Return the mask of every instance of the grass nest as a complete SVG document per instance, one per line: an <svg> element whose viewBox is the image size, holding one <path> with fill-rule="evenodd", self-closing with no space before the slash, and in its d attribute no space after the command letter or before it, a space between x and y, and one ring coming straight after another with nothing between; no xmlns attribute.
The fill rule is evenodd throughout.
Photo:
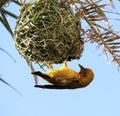
<svg viewBox="0 0 120 116"><path fill-rule="evenodd" d="M79 17L72 14L70 7L67 3L63 1L59 2L56 0L38 0L40 1L33 3L35 4L26 4L22 9L14 31L14 35L15 45L20 54L27 60L30 61L46 63L60 63L67 58L67 60L78 59L79 59L83 50L83 42L81 38L80 40L80 21Z"/></svg>

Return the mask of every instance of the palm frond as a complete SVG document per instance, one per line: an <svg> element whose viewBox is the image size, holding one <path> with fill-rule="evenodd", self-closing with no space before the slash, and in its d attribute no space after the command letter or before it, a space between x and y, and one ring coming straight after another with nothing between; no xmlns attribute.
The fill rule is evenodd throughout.
<svg viewBox="0 0 120 116"><path fill-rule="evenodd" d="M110 3L113 8L115 8L114 4L112 0L109 0Z"/></svg>
<svg viewBox="0 0 120 116"><path fill-rule="evenodd" d="M12 29L11 28L5 15L2 11L1 13L0 22L1 22L11 35L13 35Z"/></svg>
<svg viewBox="0 0 120 116"><path fill-rule="evenodd" d="M70 3L74 5L76 9L75 10L77 11L77 15L81 16L80 17L81 23L82 21L86 22L86 26L87 28L84 27L84 24L81 24L81 32L83 36L83 38L88 40L92 42L96 42L98 45L99 46L103 46L104 48L104 52L106 55L108 51L109 52L113 58L112 61L116 62L120 67L120 35L119 35L113 31L109 22L109 18L106 15L103 9L107 6L110 4L105 4L104 5L102 0L96 0L98 1L92 0L85 0L81 1L77 0L74 0L74 2L70 0ZM114 5L112 0L109 0L109 1L113 8L113 4ZM78 6L79 3L79 8Z"/></svg>
<svg viewBox="0 0 120 116"><path fill-rule="evenodd" d="M0 21L11 35L13 35L13 33L9 23L7 19L7 16L9 16L15 19L17 19L17 16L13 13L5 9L4 5L7 3L13 1L11 0L0 0ZM19 1L14 0L13 2L20 5Z"/></svg>
<svg viewBox="0 0 120 116"><path fill-rule="evenodd" d="M0 81L4 82L3 83L7 85L15 91L21 96L23 95L19 92L19 91L6 81L0 77Z"/></svg>
<svg viewBox="0 0 120 116"><path fill-rule="evenodd" d="M1 13L5 13L4 14L16 19L18 18L18 16L10 12L9 11L2 8L0 9Z"/></svg>
<svg viewBox="0 0 120 116"><path fill-rule="evenodd" d="M10 54L5 50L1 48L0 49L0 50L4 52L15 62L17 61L10 55L12 54Z"/></svg>

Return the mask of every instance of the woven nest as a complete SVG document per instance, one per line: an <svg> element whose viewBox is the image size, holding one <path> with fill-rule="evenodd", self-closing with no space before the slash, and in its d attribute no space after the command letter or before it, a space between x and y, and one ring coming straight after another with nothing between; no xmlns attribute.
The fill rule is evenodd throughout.
<svg viewBox="0 0 120 116"><path fill-rule="evenodd" d="M67 60L75 59L79 59L83 50L83 42L80 38L80 30L79 17L73 15L69 6L63 2L57 2L57 0L38 0L40 1L33 4L27 4L21 11L21 13L16 25L15 29L14 34L15 45L20 54L27 60L30 61L49 63L60 63L67 58L69 58Z"/></svg>

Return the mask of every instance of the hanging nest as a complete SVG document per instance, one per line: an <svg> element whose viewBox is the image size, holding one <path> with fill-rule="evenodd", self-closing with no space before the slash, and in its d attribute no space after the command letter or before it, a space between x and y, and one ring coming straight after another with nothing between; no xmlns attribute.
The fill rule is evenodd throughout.
<svg viewBox="0 0 120 116"><path fill-rule="evenodd" d="M40 1L33 4L29 4L25 5L21 12L20 16L17 22L17 24L15 28L14 35L15 45L20 54L27 60L30 61L48 63L60 63L67 58L67 60L75 59L79 59L83 50L83 42L81 38L80 40L80 20L78 16L74 16L71 12L70 6L68 5L64 2L59 2L56 0L38 0Z"/></svg>

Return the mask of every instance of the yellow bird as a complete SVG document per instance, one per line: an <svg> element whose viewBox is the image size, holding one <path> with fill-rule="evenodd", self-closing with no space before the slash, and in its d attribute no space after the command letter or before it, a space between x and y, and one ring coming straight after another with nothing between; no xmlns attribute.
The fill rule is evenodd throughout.
<svg viewBox="0 0 120 116"><path fill-rule="evenodd" d="M49 72L45 73L41 73L40 71L34 72L31 73L39 76L42 77L42 78L50 83L52 84L46 85L35 85L35 87L43 88L52 89L72 89L81 88L85 87L90 84L94 77L94 75L93 71L89 68L85 68L79 64L79 66L81 69L79 73L73 70L67 66L67 62L65 60L64 62L64 66L60 68L56 69L53 69L53 68L49 63L48 67L50 70Z"/></svg>

